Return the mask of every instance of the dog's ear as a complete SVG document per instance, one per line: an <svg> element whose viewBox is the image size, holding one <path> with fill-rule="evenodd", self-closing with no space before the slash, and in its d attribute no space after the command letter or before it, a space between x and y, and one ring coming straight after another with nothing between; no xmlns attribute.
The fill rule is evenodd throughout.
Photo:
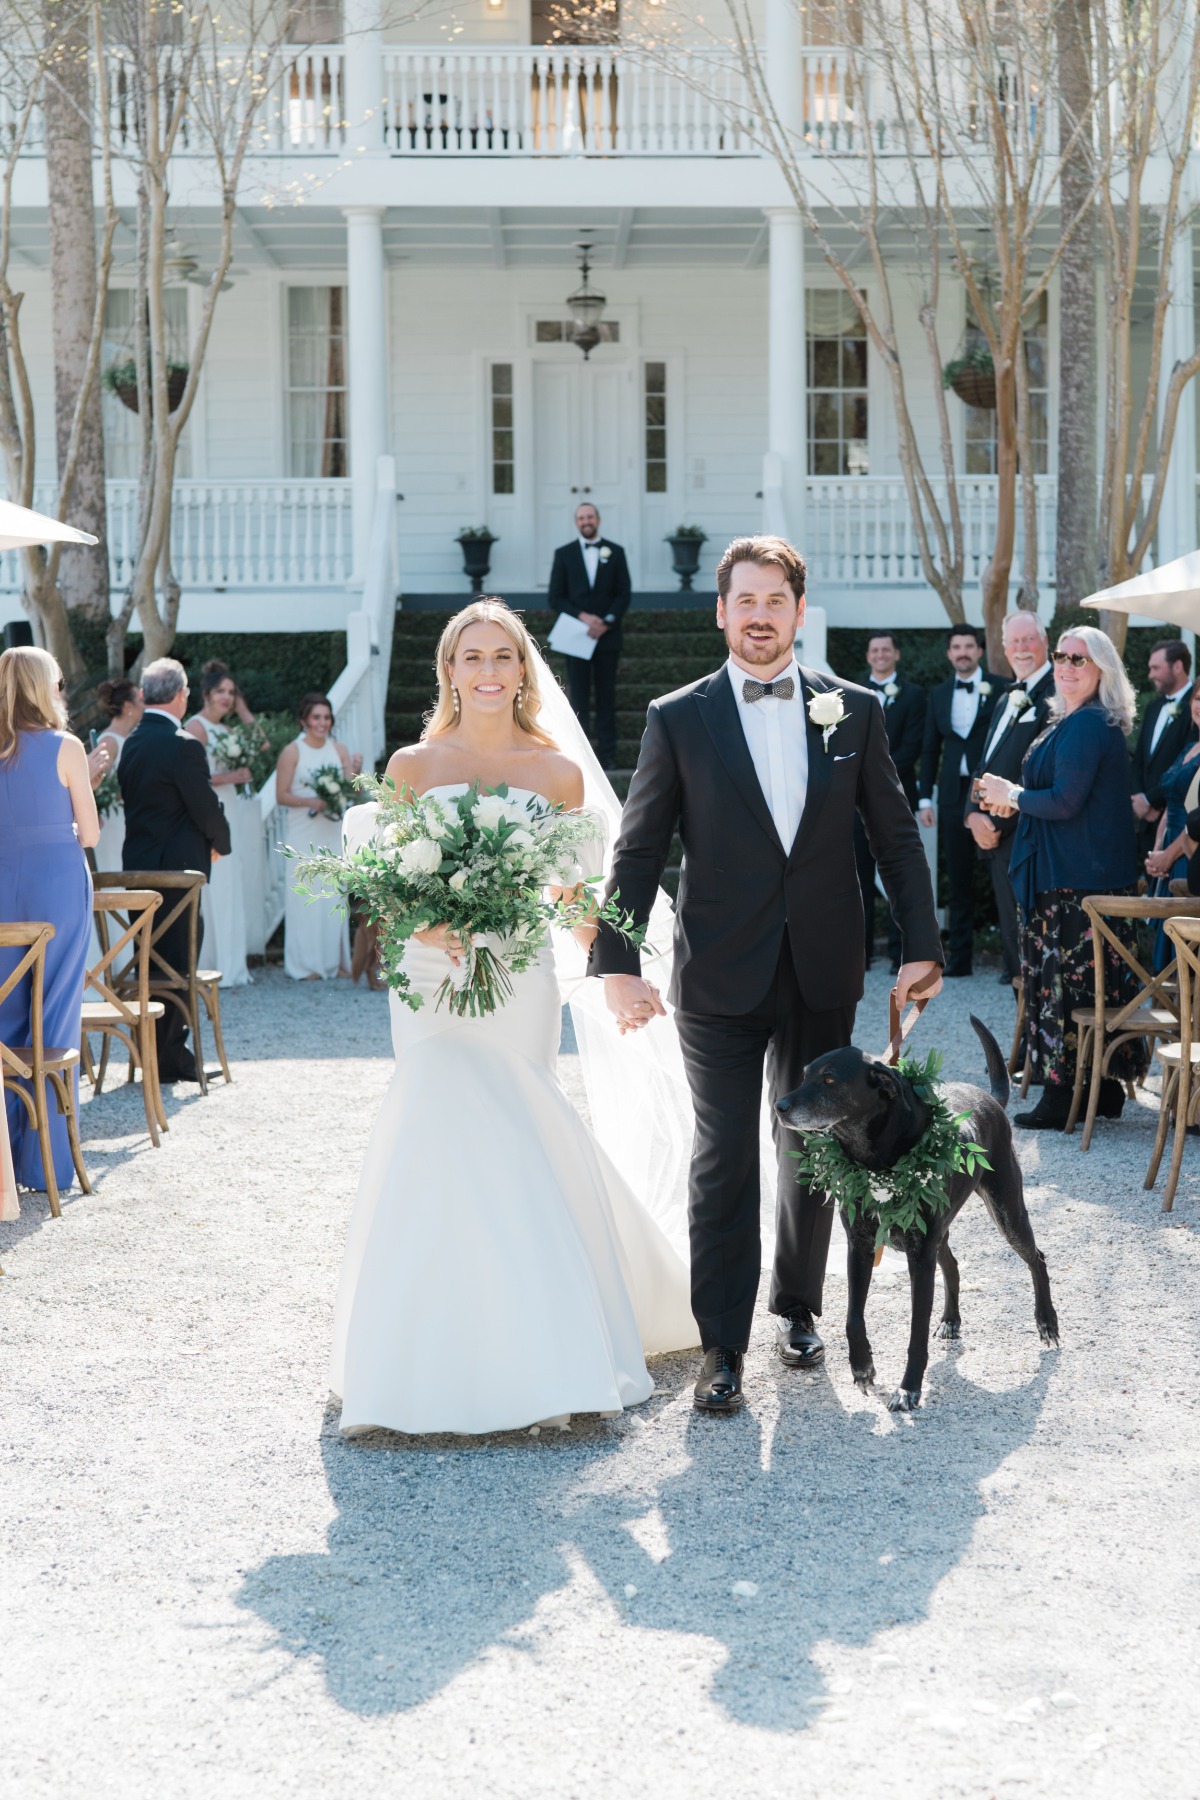
<svg viewBox="0 0 1200 1800"><path fill-rule="evenodd" d="M899 1081L893 1068L881 1060L873 1059L867 1063L866 1078L869 1086L878 1090L890 1098L897 1098L900 1092Z"/></svg>

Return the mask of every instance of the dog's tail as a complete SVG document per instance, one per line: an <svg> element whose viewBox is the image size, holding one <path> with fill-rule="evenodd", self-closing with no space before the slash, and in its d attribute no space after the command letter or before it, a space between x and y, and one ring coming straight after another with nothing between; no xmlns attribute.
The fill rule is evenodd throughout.
<svg viewBox="0 0 1200 1800"><path fill-rule="evenodd" d="M1010 1082L1006 1061L1000 1048L991 1032L975 1015L970 1014L970 1021L983 1047L992 1096L1002 1106L1007 1106L1010 1093Z"/></svg>

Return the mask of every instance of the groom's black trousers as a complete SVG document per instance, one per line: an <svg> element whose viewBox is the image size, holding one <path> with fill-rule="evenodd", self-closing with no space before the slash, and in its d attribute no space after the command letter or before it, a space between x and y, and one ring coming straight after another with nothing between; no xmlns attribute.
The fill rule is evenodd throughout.
<svg viewBox="0 0 1200 1800"><path fill-rule="evenodd" d="M856 1008L811 1012L801 1000L786 932L771 989L751 1011L734 1017L677 1012L675 1018L694 1106L696 1126L689 1182L692 1305L704 1346L744 1350L748 1345L761 1265L760 1202L760 1115L765 1066L771 1101L798 1086L808 1061L851 1042ZM777 1158L776 1250L768 1302L771 1312L784 1315L803 1309L819 1316L834 1209L816 1192L796 1181L790 1150L798 1147L796 1138L772 1119Z"/></svg>

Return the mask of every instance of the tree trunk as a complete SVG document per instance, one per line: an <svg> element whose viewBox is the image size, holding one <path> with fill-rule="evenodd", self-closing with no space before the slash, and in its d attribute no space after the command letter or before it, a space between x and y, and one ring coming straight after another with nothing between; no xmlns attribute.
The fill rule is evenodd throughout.
<svg viewBox="0 0 1200 1800"><path fill-rule="evenodd" d="M1072 607L1095 590L1098 572L1097 505L1097 324L1096 285L1097 236L1094 213L1090 205L1063 251L1060 263L1060 367L1069 377L1060 383L1056 533L1057 607ZM1070 141L1079 121L1088 121L1093 95L1090 0L1063 0L1057 22L1060 86L1060 146L1064 153L1060 184L1062 221L1066 225L1084 209L1092 182L1088 151L1093 132L1086 122L1073 149Z"/></svg>
<svg viewBox="0 0 1200 1800"><path fill-rule="evenodd" d="M1015 366L1009 357L996 362L997 513L992 553L981 580L984 625L987 643L988 667L998 669L1006 667L1003 645L1003 622L1006 615L1015 541L1017 477L1017 438ZM1025 354L1019 330L1016 355Z"/></svg>
<svg viewBox="0 0 1200 1800"><path fill-rule="evenodd" d="M97 257L94 209L88 14L75 0L43 0L46 42L55 46L44 85L46 155L55 391L56 445L60 474L65 463L77 404L91 346L97 299ZM109 592L103 424L100 382L95 380L85 406L74 478L66 509L70 522L98 537L96 547L67 548L62 552L58 585L67 608L106 622L109 615Z"/></svg>

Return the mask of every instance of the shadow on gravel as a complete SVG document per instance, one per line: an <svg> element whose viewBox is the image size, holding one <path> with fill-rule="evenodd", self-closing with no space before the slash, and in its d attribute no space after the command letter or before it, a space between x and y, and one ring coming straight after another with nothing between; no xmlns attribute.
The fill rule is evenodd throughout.
<svg viewBox="0 0 1200 1800"><path fill-rule="evenodd" d="M332 1407L323 1430L323 1455L337 1516L329 1529L327 1555L275 1556L246 1575L238 1602L270 1626L280 1649L321 1664L330 1696L346 1710L370 1717L419 1706L495 1646L530 1658L528 1679L538 1681L539 1633L527 1629L539 1602L571 1580L571 1561L582 1560L607 1593L622 1628L664 1633L662 1656L677 1659L693 1634L724 1649L712 1695L733 1719L769 1729L796 1731L817 1717L828 1691L813 1651L825 1641L862 1648L888 1629L926 1616L937 1586L965 1553L985 1507L979 1487L1036 1429L1054 1363L1045 1355L1034 1379L998 1394L962 1379L952 1358L931 1370L927 1409L892 1425L882 1406L847 1413L826 1377L802 1388L780 1371L778 1417L766 1452L754 1412L720 1422L689 1413L685 1427L686 1466L649 1496L633 1470L627 1498L614 1480L613 1456L636 1457L647 1432L582 1423L570 1436L408 1440L383 1433L345 1445ZM757 1584L751 1599L731 1594L738 1580Z"/></svg>

